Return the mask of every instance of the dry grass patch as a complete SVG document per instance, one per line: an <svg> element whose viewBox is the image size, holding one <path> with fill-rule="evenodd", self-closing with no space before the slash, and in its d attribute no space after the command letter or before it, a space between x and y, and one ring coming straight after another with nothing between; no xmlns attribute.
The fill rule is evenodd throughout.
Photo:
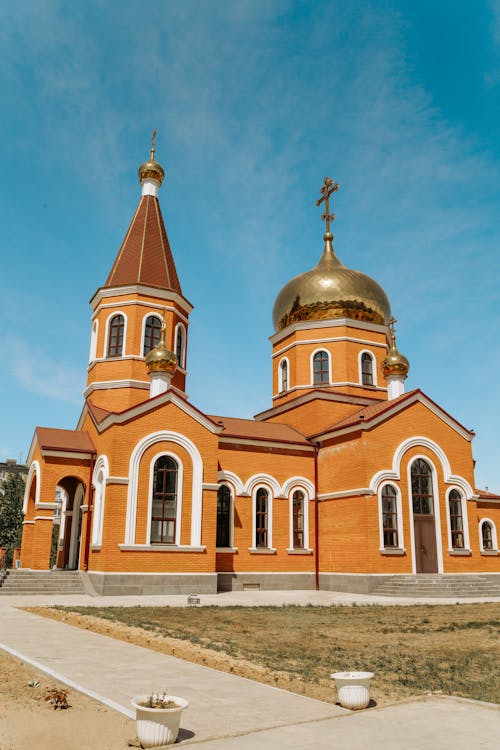
<svg viewBox="0 0 500 750"><path fill-rule="evenodd" d="M50 610L30 609L36 612L183 658L329 701L337 699L328 675L333 671L352 670L368 670L376 673L372 697L380 704L432 691L500 703L500 648L499 644L500 604L490 603L447 606L263 607L211 607L189 608L159 607L58 607Z"/></svg>

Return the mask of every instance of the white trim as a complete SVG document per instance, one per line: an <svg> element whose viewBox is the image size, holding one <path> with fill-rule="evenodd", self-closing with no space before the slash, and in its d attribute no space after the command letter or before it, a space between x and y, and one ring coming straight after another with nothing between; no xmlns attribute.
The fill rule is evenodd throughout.
<svg viewBox="0 0 500 750"><path fill-rule="evenodd" d="M479 537L480 549L481 553L498 553L498 540L496 526L493 520L489 517L481 518L478 524ZM491 550L483 548L483 542L482 527L485 522L490 523L492 528L492 541L493 547Z"/></svg>
<svg viewBox="0 0 500 750"><path fill-rule="evenodd" d="M319 347L312 351L310 355L310 386L305 386L315 388L324 386L332 385L332 357L330 351L324 347ZM314 383L314 357L321 352L326 352L328 359L328 381L325 383Z"/></svg>
<svg viewBox="0 0 500 750"><path fill-rule="evenodd" d="M371 388L378 387L377 370L377 361L375 356L373 352L368 349L364 349L359 351L358 356L358 361L359 383L362 387L367 388L365 387ZM364 384L362 378L363 374L362 369L362 358L363 354L367 354L371 357L372 371L372 376L373 384L371 385Z"/></svg>
<svg viewBox="0 0 500 750"><path fill-rule="evenodd" d="M127 350L127 339L128 317L126 313L119 309L115 309L107 316L105 324L105 333L103 353L103 358L108 359L118 359L126 356ZM124 319L124 325L122 347L121 353L112 357L107 356L108 349L109 331L111 320L118 315L122 315Z"/></svg>
<svg viewBox="0 0 500 750"><path fill-rule="evenodd" d="M150 463L147 516L146 543L147 547L161 543L155 542L151 542L151 528L152 502L154 486L154 467L157 460L161 457L166 456L171 458L177 463L176 505L175 522L175 541L173 546L180 547L181 543L182 509L183 487L183 463L179 456L171 451L161 451L153 457ZM166 546L171 546L168 542Z"/></svg>
<svg viewBox="0 0 500 750"><path fill-rule="evenodd" d="M290 365L288 357L284 356L286 357L282 357L278 363L278 394L281 395L288 392L290 389ZM283 388L283 365L286 365L286 370L287 376L286 378L287 384L286 388Z"/></svg>
<svg viewBox="0 0 500 750"><path fill-rule="evenodd" d="M47 516L36 516L34 517L34 521L39 521L44 520L53 522L53 516L51 515Z"/></svg>
<svg viewBox="0 0 500 750"><path fill-rule="evenodd" d="M89 365L96 359L97 353L97 344L98 338L99 322L97 318L92 322L91 331L90 343L89 354Z"/></svg>
<svg viewBox="0 0 500 750"><path fill-rule="evenodd" d="M218 491L218 489L220 485L219 483L213 483L203 482L202 486L203 490L214 491Z"/></svg>
<svg viewBox="0 0 500 750"><path fill-rule="evenodd" d="M313 553L313 549L309 548L287 548L286 550L287 554L292 555L310 555Z"/></svg>
<svg viewBox="0 0 500 750"><path fill-rule="evenodd" d="M272 355L273 359L283 354L291 349L301 345L313 345L342 342L349 342L369 346L374 346L383 348L386 352L389 348L387 343L382 343L364 339L347 336L340 336L338 337L328 337L317 339L309 339L297 340L292 342L281 349L275 351Z"/></svg>
<svg viewBox="0 0 500 750"><path fill-rule="evenodd" d="M153 543L149 544L119 544L118 546L121 551L137 551L160 552L204 552L207 548L204 546L181 545L169 544L160 544ZM127 571L124 575L128 575L132 574ZM172 575L182 575L182 573L176 573ZM194 575L201 575L197 571ZM108 572L103 574L108 575Z"/></svg>
<svg viewBox="0 0 500 750"><path fill-rule="evenodd" d="M233 554L238 552L238 548L237 547L233 547L223 548L216 547L216 550L215 550L217 554Z"/></svg>
<svg viewBox="0 0 500 750"><path fill-rule="evenodd" d="M249 496L248 491L247 493L240 477L231 471L220 470L217 476L219 483L229 483L233 486L236 496Z"/></svg>
<svg viewBox="0 0 500 750"><path fill-rule="evenodd" d="M368 488L355 488L336 492L324 493L318 495L318 499L320 502L330 500L341 499L347 497L368 496L372 496L376 494L372 489Z"/></svg>
<svg viewBox="0 0 500 750"><path fill-rule="evenodd" d="M431 476L433 491L433 501L435 528L435 538L437 554L437 560L438 574L444 573L443 556L441 533L440 506L436 467L433 461L427 456L423 454L419 454L412 457L407 466L407 473L410 527L410 535L412 563L412 573L416 575L416 561L415 538L413 504L411 474L411 467L416 460L421 459L430 465L431 471Z"/></svg>
<svg viewBox="0 0 500 750"><path fill-rule="evenodd" d="M294 386L287 391L287 394L302 390L306 390L310 391L313 387L316 389L329 386L334 387L348 387L357 388L361 390L368 388L372 391L383 392L387 392L387 388L379 386L363 386L358 382L345 381L333 382L329 383L325 383L314 386L308 385L298 385ZM275 393L272 397L273 401L281 398L283 394ZM373 398L371 398L368 404L373 403ZM352 398L357 398L357 396L353 396ZM327 351L323 349L319 351Z"/></svg>
<svg viewBox="0 0 500 750"><path fill-rule="evenodd" d="M82 393L85 398L94 391L99 390L104 390L122 388L137 388L146 390L150 390L150 382L136 380L125 379L121 380L97 381L90 383Z"/></svg>
<svg viewBox="0 0 500 750"><path fill-rule="evenodd" d="M41 452L44 457L54 457L74 459L82 460L89 459L93 455L94 451L90 450L86 452L80 451L49 450L41 449Z"/></svg>
<svg viewBox="0 0 500 750"><path fill-rule="evenodd" d="M109 475L106 479L106 484L128 484L129 480L128 477L110 476Z"/></svg>
<svg viewBox="0 0 500 750"><path fill-rule="evenodd" d="M166 305L162 305L138 300L131 300L129 301L123 301L120 303L120 307L130 306L133 305L137 307L145 307L154 310L161 310L161 315L165 312L172 312L182 319L181 320L187 324L189 323L188 318L181 312L177 308ZM100 310L104 310L108 308L112 308L116 307L116 303L103 303L96 308L92 315L92 320L98 317Z"/></svg>
<svg viewBox="0 0 500 750"><path fill-rule="evenodd" d="M138 483L138 477L140 464L143 454L150 446L160 442L171 442L179 445L184 448L191 458L193 471L192 478L191 544L194 547L201 547L201 534L203 463L198 449L194 443L184 436L176 432L165 430L151 433L139 441L132 452L129 465L129 481L127 501L125 536L124 544L129 545L135 545Z"/></svg>
<svg viewBox="0 0 500 750"><path fill-rule="evenodd" d="M232 485L229 481L223 481L219 483L218 488L222 486L226 486L230 494L229 525L229 543L228 547L224 548L216 548L216 551L221 549L235 552L238 549L234 547L234 499L235 501L234 493L234 489ZM217 502L218 500L218 493L217 495ZM219 492L219 489L216 491ZM217 535L217 528L216 533Z"/></svg>
<svg viewBox="0 0 500 750"><path fill-rule="evenodd" d="M35 509L38 510L46 509L49 510L54 510L57 506L57 502L53 501L55 502L41 502L35 503Z"/></svg>
<svg viewBox="0 0 500 750"><path fill-rule="evenodd" d="M142 321L141 336L140 343L139 358L144 359L145 355L143 354L145 341L145 329L148 318L153 317L159 321L162 326L164 321L161 315L155 312L149 311L144 314Z"/></svg>
<svg viewBox="0 0 500 750"><path fill-rule="evenodd" d="M390 482L384 482L379 485L377 494L378 504L379 530L379 551L383 553L394 554L403 554L405 548L403 532L402 505L402 500L400 488L396 483ZM382 493L383 488L388 485L395 489L396 493L396 514L398 541L397 547L385 547L384 543L383 526L383 516ZM395 549L399 552L394 552Z"/></svg>
<svg viewBox="0 0 500 750"><path fill-rule="evenodd" d="M294 323L275 333L269 338L273 345L297 331L326 328L347 327L368 331L378 332L384 334L387 338L387 326L368 322L362 322L349 318L337 318L335 319L330 319L311 321L305 321Z"/></svg>
<svg viewBox="0 0 500 750"><path fill-rule="evenodd" d="M83 524L83 519L81 524L79 523L80 517L80 511L83 515L85 491L83 484L80 481L76 488L73 498L72 518L70 534L70 541L68 553L68 567L71 571L79 569L80 558L82 550L81 539L81 532ZM78 530L80 533L80 538L77 538Z"/></svg>
<svg viewBox="0 0 500 750"><path fill-rule="evenodd" d="M109 464L107 456L102 454L96 460L92 477L92 484L94 491L92 529L91 544L95 546L102 544L106 486L109 475Z"/></svg>
<svg viewBox="0 0 500 750"><path fill-rule="evenodd" d="M309 501L312 499L308 491L303 484L297 483L290 487L289 494L289 547L286 552L297 551L301 552L309 549ZM303 548L295 548L293 538L293 496L297 491L301 492L303 496L303 519L304 523Z"/></svg>
<svg viewBox="0 0 500 750"><path fill-rule="evenodd" d="M28 507L29 497L33 476L35 476L36 485L35 490L35 505L40 502L40 495L41 473L40 465L38 461L33 461L30 466L27 477L25 487L22 510L23 514L26 514Z"/></svg>
<svg viewBox="0 0 500 750"><path fill-rule="evenodd" d="M273 486L268 483L259 482L252 485L252 545L249 549L250 552L255 553L273 553L276 551L272 546L273 494ZM263 488L268 493L267 504L267 547L257 547L256 542L256 495L259 489Z"/></svg>
<svg viewBox="0 0 500 750"><path fill-rule="evenodd" d="M268 547L264 548L264 547L260 548L254 547L249 547L248 550L251 554L257 554L272 555L276 554L276 548Z"/></svg>
<svg viewBox="0 0 500 750"><path fill-rule="evenodd" d="M179 305L188 314L192 311L193 307L189 301L172 290L168 290L141 284L128 285L111 287L100 287L94 294L90 301L91 308L95 310L103 299L108 298L112 298L137 294L145 296L150 296L154 298L169 300ZM123 303L119 306L126 304L141 304L133 300Z"/></svg>
<svg viewBox="0 0 500 750"><path fill-rule="evenodd" d="M469 527L466 498L463 491L460 487L452 487L447 488L445 495L445 501L447 525L448 543L448 551L453 553L470 551ZM462 514L463 538L464 545L463 548L456 548L452 547L451 524L449 501L449 496L452 490L456 490L460 495Z"/></svg>
<svg viewBox="0 0 500 750"><path fill-rule="evenodd" d="M178 363L180 368L185 370L186 366L187 335L186 326L182 322L178 322L175 327L174 332L174 337L173 344L174 352L177 357L177 340L178 332L181 331L182 333L182 337L181 358L178 357Z"/></svg>
<svg viewBox="0 0 500 750"><path fill-rule="evenodd" d="M284 497L280 485L274 477L265 473L253 474L247 481L245 485L245 495L249 496L253 494L256 487L263 484L267 485L271 490L275 497Z"/></svg>
<svg viewBox="0 0 500 750"><path fill-rule="evenodd" d="M374 474L370 482L370 490L376 494L380 482L386 481L397 482L400 480L400 469L402 460L405 453L409 450L415 447L424 447L434 453L439 460L441 464L443 472L444 483L449 484L454 484L464 492L467 499L474 497L474 492L469 483L463 478L458 475L452 475L450 465L447 457L442 448L431 439L421 436L414 436L403 441L395 450L393 456L392 469L382 470Z"/></svg>

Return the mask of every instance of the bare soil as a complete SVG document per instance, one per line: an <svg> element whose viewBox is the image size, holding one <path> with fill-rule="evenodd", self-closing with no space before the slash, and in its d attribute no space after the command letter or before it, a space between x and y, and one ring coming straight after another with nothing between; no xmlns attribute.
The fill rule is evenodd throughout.
<svg viewBox="0 0 500 750"><path fill-rule="evenodd" d="M445 606L384 607L376 606L352 607L265 607L254 608L230 607L175 608L171 607L33 608L29 611L197 663L334 703L336 694L329 676L332 671L365 670L376 672L371 695L379 705L414 696L432 693L443 693L500 703L500 603Z"/></svg>
<svg viewBox="0 0 500 750"><path fill-rule="evenodd" d="M128 748L128 742L136 737L135 722L114 710L72 689L68 690L69 708L55 710L45 699L47 685L67 689L64 685L0 649L0 705L0 750L70 750L123 750ZM39 681L39 686L28 686L30 681Z"/></svg>

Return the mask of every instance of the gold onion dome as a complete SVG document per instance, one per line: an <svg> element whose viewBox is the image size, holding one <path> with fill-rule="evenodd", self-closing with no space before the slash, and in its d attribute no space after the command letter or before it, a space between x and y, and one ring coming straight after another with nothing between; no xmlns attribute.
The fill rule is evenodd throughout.
<svg viewBox="0 0 500 750"><path fill-rule="evenodd" d="M276 332L291 324L302 321L346 318L386 325L391 317L390 303L382 287L370 277L358 271L345 267L336 256L332 244L333 235L328 231L324 234L325 246L323 254L319 262L313 269L295 277L285 285L278 295L273 308L273 324Z"/></svg>
<svg viewBox="0 0 500 750"><path fill-rule="evenodd" d="M400 353L396 347L396 340L394 328L394 318L389 323L391 338L391 346L387 355L382 363L382 369L384 377L396 375L406 378L410 368L409 360L405 356Z"/></svg>
<svg viewBox="0 0 500 750"><path fill-rule="evenodd" d="M170 351L166 345L165 338L165 327L163 324L159 342L145 357L145 361L148 374L155 372L165 372L173 375L177 368L178 360L174 352Z"/></svg>
<svg viewBox="0 0 500 750"><path fill-rule="evenodd" d="M149 160L140 165L138 171L139 181L141 182L145 179L155 179L161 187L165 173L163 168L155 159L155 145L156 129L153 134Z"/></svg>

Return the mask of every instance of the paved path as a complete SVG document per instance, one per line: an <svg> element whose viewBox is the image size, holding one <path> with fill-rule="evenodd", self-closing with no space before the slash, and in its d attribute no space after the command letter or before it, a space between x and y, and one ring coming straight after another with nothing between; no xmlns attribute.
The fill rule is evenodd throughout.
<svg viewBox="0 0 500 750"><path fill-rule="evenodd" d="M448 750L497 750L500 731L500 713L497 706L445 697L434 697L353 713L348 712L337 706L290 693L158 653L16 609L12 596L0 600L0 646L132 717L130 699L134 694L165 689L189 699L191 705L182 717L181 744L197 744L205 750L235 750L274 749L286 743L287 750L309 747L318 750L348 747L352 750L399 750L403 747ZM127 604L112 596L106 600L109 605ZM40 604L42 597L30 597L30 604ZM73 597L81 603L88 597Z"/></svg>

